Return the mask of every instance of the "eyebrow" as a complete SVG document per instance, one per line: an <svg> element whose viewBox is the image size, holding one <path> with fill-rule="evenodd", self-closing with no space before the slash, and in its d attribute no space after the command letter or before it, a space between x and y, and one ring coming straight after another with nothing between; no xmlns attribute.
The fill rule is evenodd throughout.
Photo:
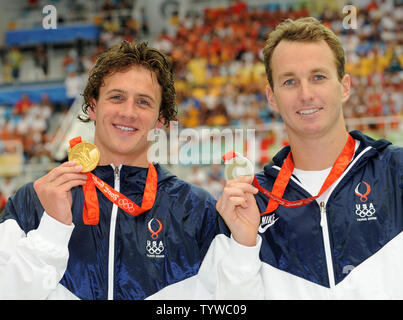
<svg viewBox="0 0 403 320"><path fill-rule="evenodd" d="M330 73L328 69L324 68L317 68L310 70L310 74L321 73L329 74ZM291 77L295 76L295 73L291 71L287 71L289 72L285 72L281 74L280 74L278 78Z"/></svg>
<svg viewBox="0 0 403 320"><path fill-rule="evenodd" d="M120 93L127 94L127 91L125 91L121 89L115 88L116 89L112 89L108 90L105 94L107 95L111 93ZM139 97L144 97L149 99L153 102L155 103L156 101L150 96L146 94L142 93L138 94Z"/></svg>
<svg viewBox="0 0 403 320"><path fill-rule="evenodd" d="M126 91L119 89L110 89L112 90L108 90L105 94L109 94L114 92L123 93L127 93Z"/></svg>

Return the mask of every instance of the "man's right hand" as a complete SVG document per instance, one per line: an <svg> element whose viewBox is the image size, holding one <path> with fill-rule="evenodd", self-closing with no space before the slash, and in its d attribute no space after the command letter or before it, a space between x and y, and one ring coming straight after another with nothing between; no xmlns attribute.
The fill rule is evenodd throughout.
<svg viewBox="0 0 403 320"><path fill-rule="evenodd" d="M71 210L72 204L72 198L71 189L76 186L84 185L87 179L87 176L81 172L82 166L77 165L75 161L68 161L50 171L49 173L36 180L33 185L40 201L47 214L59 221L67 225L72 225L72 214Z"/></svg>
<svg viewBox="0 0 403 320"><path fill-rule="evenodd" d="M246 246L252 246L256 245L256 240L258 229L260 222L260 214L254 196L258 191L251 183L254 177L251 176L243 176L228 181L224 187L222 194L217 203L216 208L231 231L233 238L239 243Z"/></svg>

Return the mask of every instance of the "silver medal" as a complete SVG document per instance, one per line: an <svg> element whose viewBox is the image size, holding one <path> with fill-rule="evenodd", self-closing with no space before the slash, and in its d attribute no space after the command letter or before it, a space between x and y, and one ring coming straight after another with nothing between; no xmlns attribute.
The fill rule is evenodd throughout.
<svg viewBox="0 0 403 320"><path fill-rule="evenodd" d="M236 157L228 161L226 161L225 168L224 172L226 180L229 180L237 178L241 176L250 176L254 175L254 168L250 160L242 156L238 155Z"/></svg>

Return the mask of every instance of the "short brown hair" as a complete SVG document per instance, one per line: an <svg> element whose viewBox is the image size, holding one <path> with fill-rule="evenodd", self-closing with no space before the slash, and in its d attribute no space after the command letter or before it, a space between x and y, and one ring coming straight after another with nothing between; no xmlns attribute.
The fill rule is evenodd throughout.
<svg viewBox="0 0 403 320"><path fill-rule="evenodd" d="M281 40L307 42L314 42L323 40L327 43L334 54L339 82L345 74L345 61L344 50L340 41L334 33L328 28L322 24L316 19L312 17L306 17L295 20L287 19L278 25L269 35L263 50L264 62L268 81L272 89L274 89L274 85L272 75L271 60L275 47L279 44Z"/></svg>
<svg viewBox="0 0 403 320"><path fill-rule="evenodd" d="M176 120L177 113L176 98L172 68L172 61L165 54L154 48L148 46L147 42L131 42L124 41L113 46L99 56L94 67L90 72L87 84L83 93L84 101L82 107L84 116L80 115L78 117L82 122L90 122L88 108L93 108L92 99L98 100L100 87L104 84L104 78L116 72L124 71L134 66L141 66L155 73L158 81L162 88L162 93L159 117L164 117L164 125L169 126L169 121Z"/></svg>

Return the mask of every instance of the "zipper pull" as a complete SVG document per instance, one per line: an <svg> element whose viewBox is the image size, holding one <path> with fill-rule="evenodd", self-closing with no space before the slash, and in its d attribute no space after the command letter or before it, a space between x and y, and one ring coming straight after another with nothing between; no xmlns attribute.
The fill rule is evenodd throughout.
<svg viewBox="0 0 403 320"><path fill-rule="evenodd" d="M321 214L320 225L323 229L326 219L326 210L325 203L322 201L320 204L320 212Z"/></svg>
<svg viewBox="0 0 403 320"><path fill-rule="evenodd" d="M114 171L115 173L115 178L118 179L119 179L120 170L119 167L115 167Z"/></svg>

